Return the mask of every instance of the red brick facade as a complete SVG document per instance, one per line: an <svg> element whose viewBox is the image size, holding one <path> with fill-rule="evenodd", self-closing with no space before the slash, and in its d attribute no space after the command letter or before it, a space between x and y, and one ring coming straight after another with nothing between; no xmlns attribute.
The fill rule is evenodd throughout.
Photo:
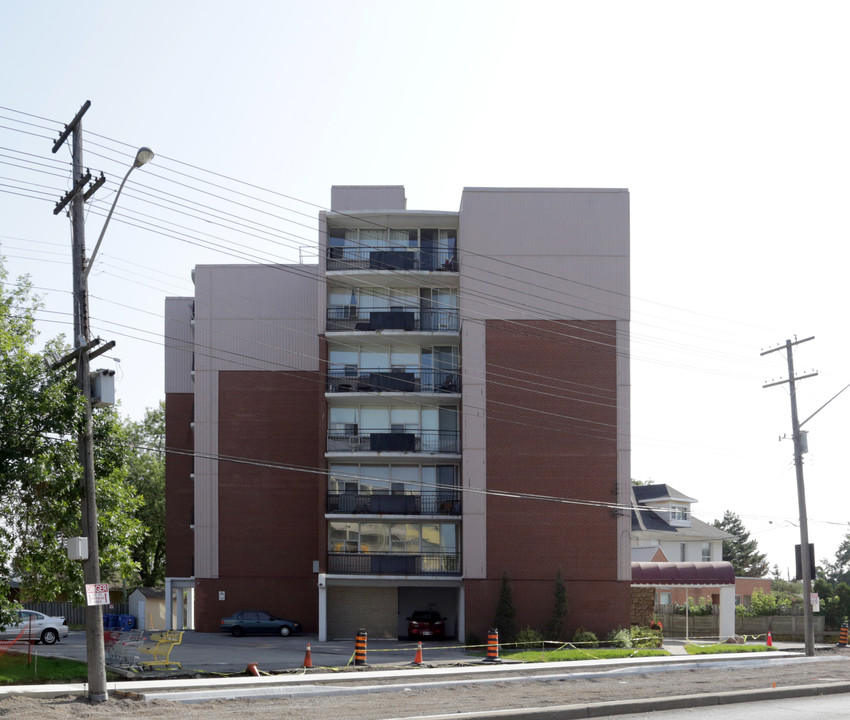
<svg viewBox="0 0 850 720"><path fill-rule="evenodd" d="M191 476L194 468L194 438L191 427L193 417L194 395L186 393L169 393L166 397L165 413L166 423L165 445L169 451L166 455L166 575L170 577L191 577L194 573L194 534L192 529L194 502L194 484Z"/></svg>
<svg viewBox="0 0 850 720"><path fill-rule="evenodd" d="M617 392L615 323L606 321L539 321L533 322L487 321L486 326L487 374L487 490L517 492L573 501L617 501ZM487 581L465 581L469 630L480 635L487 617L481 608L496 608L502 573L508 574L513 592L518 630L528 625L542 630L551 616L556 572L562 566L566 582L569 610L565 623L570 633L578 624L601 633L629 623L631 596L629 582L617 582L616 516L607 508L545 500L488 495L487 502Z"/></svg>
<svg viewBox="0 0 850 720"><path fill-rule="evenodd" d="M322 426L324 378L316 372L220 372L219 377L219 579L199 579L196 588L196 628L201 631L217 630L219 618L239 609L256 607L301 621L308 633L318 628L316 578L312 561L324 559L319 555L324 528L324 476L314 471L323 465L324 436L317 431ZM219 601L219 591L225 591L225 601Z"/></svg>

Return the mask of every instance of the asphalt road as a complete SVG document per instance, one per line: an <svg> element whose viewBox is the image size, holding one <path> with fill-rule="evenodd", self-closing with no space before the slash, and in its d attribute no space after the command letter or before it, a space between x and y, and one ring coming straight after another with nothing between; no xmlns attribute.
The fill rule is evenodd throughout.
<svg viewBox="0 0 850 720"><path fill-rule="evenodd" d="M339 668L353 663L354 640L338 640L319 643L315 635L297 635L284 638L274 635L236 638L224 633L199 633L185 631L182 643L172 650L171 660L182 663L184 672L226 673L243 672L250 663L256 663L260 671L273 672L300 668L304 663L307 645L311 645L311 657L314 668ZM367 663L372 666L408 664L415 660L418 643L394 640L369 639L367 650ZM84 631L72 631L67 638L51 646L37 645L32 649L41 656L59 656L85 661L86 655ZM442 662L463 661L466 657L459 643L452 641L430 641L423 644L423 662Z"/></svg>

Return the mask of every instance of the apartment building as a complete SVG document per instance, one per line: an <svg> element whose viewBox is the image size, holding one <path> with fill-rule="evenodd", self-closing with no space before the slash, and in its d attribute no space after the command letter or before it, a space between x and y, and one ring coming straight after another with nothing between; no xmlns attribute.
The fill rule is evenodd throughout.
<svg viewBox="0 0 850 720"><path fill-rule="evenodd" d="M362 627L373 636L404 636L412 611L434 609L446 617L450 636L484 635L493 620L503 574L510 579L519 626L543 627L551 614L555 576L562 567L570 608L565 624L603 631L629 623L630 573L629 387L629 196L626 190L466 188L457 211L409 211L402 186L340 186L332 188L331 209L318 215L319 264L198 266L194 272L195 296L166 300L166 408L168 580L199 631L216 631L220 618L238 609L262 608L300 621L322 639L351 636Z"/></svg>

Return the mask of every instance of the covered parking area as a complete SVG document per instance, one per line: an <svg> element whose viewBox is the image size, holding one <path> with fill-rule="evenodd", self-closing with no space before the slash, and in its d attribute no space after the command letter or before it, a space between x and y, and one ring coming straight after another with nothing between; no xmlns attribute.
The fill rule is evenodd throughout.
<svg viewBox="0 0 850 720"><path fill-rule="evenodd" d="M652 588L672 586L719 587L719 636L721 641L735 635L735 572L730 562L633 562L631 566L632 574L632 588Z"/></svg>

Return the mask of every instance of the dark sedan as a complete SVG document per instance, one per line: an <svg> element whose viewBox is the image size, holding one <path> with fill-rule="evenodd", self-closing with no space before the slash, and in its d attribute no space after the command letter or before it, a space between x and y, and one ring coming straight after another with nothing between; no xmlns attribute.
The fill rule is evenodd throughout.
<svg viewBox="0 0 850 720"><path fill-rule="evenodd" d="M300 623L280 618L264 611L252 610L248 611L240 611L229 617L221 619L220 630L224 632L229 632L235 637L240 637L249 634L276 634L284 637L301 632L301 627Z"/></svg>

